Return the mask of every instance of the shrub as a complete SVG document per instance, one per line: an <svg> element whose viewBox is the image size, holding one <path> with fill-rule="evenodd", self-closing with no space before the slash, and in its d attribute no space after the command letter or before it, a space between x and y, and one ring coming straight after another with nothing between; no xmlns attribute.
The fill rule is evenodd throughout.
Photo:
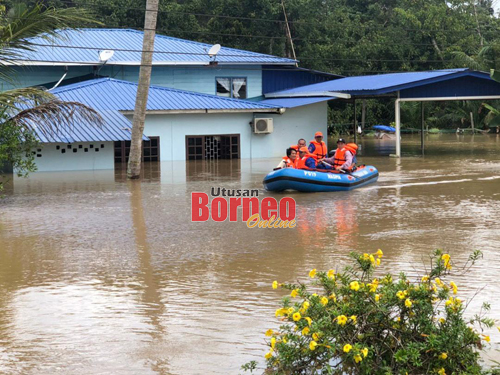
<svg viewBox="0 0 500 375"><path fill-rule="evenodd" d="M451 257L438 249L431 257L430 272L413 283L403 272L397 278L390 274L378 278L373 275L376 268L381 262L383 251L379 250L373 254L350 254L356 264L338 273L333 270L318 272L314 269L309 272L311 283L273 283L273 288L281 287L291 293L282 299L282 306L276 310L276 316L283 322L278 331L270 329L265 333L268 339L269 350L266 355L266 373L273 374L468 374L497 373L493 370L485 372L479 364L480 351L491 338L481 333L485 327L492 327L494 322L484 316L490 306L484 303L481 313L470 319L464 319L464 301L457 297L458 287L453 281L448 281L452 268ZM466 271L481 256L481 252L474 252L462 270ZM242 367L247 370L256 369L256 363L252 362Z"/></svg>

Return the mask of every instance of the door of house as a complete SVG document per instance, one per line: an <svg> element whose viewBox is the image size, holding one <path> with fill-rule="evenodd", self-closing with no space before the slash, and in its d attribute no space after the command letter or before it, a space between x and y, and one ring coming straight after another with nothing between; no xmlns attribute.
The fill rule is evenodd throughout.
<svg viewBox="0 0 500 375"><path fill-rule="evenodd" d="M227 135L208 135L186 136L186 160L225 159L240 159L240 134L229 134Z"/></svg>
<svg viewBox="0 0 500 375"><path fill-rule="evenodd" d="M142 162L156 162L160 161L160 137L147 137L151 140L147 141L143 141L142 154ZM131 141L114 141L114 157L115 163L127 163L130 150Z"/></svg>

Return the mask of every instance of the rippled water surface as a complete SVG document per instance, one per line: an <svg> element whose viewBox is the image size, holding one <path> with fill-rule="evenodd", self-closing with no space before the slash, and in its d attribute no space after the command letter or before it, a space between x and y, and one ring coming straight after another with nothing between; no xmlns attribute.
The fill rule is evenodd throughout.
<svg viewBox="0 0 500 375"><path fill-rule="evenodd" d="M456 279L463 297L470 299L478 288L486 287L469 305L470 314L477 311L484 300L492 304L492 317L500 320L500 297L498 291L500 267L500 139L496 136L460 137L443 135L428 139L425 157L419 156L419 138L406 138L403 144L404 157L399 161L386 155L395 151L391 141L363 140L361 162L379 167L380 177L377 183L351 192L306 194L286 193L297 201L297 227L293 229L248 229L244 223L191 223L190 192L209 192L212 185L230 188L259 189L259 196L286 196L262 191L262 179L279 161L270 159L214 162L177 162L146 166L143 181L126 181L123 171L48 173L33 174L29 179L16 179L6 187L5 198L0 201L0 374L238 374L240 365L253 359L263 362L265 329L277 326L274 316L280 294L270 288L272 280L287 281L305 277L310 268L327 269L345 265L349 251L372 252L381 247L385 252L383 270L397 272L402 269L415 276L430 250L443 247L458 262L465 260L473 249L481 249L485 258L469 272L466 286L462 277ZM492 348L489 357L499 360L500 334L492 332Z"/></svg>

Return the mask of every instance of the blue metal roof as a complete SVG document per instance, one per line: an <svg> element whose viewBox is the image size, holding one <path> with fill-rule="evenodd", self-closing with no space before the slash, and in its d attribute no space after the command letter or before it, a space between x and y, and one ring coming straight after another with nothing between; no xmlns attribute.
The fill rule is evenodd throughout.
<svg viewBox="0 0 500 375"><path fill-rule="evenodd" d="M276 112L279 107L249 101L222 97L157 86L150 86L147 107L147 111L222 111L226 110L236 111ZM76 83L50 91L64 101L77 101L97 109L133 111L135 107L136 94L138 85L136 83L108 78L103 78Z"/></svg>
<svg viewBox="0 0 500 375"><path fill-rule="evenodd" d="M266 99L259 102L259 103L278 107L287 108L292 108L322 102L332 100L337 98L333 97L303 97L305 98L297 97L291 98L280 98Z"/></svg>
<svg viewBox="0 0 500 375"><path fill-rule="evenodd" d="M482 72L473 71L466 69L452 69L448 70L441 70L422 72L395 73L365 76L349 77L334 80L291 89L264 95L268 98L273 97L285 97L305 95L314 95L319 96L326 95L330 92L338 92L347 93L353 95L376 95L392 93L402 90L456 78L468 76L490 80L489 74Z"/></svg>
<svg viewBox="0 0 500 375"><path fill-rule="evenodd" d="M85 120L79 119L74 119L70 126L61 126L53 131L49 131L44 127L40 127L35 124L31 126L41 143L61 143L92 142L121 141L131 140L131 132L132 124L127 118L117 111L103 111L99 111L104 123L101 125ZM145 135L142 140L150 140Z"/></svg>
<svg viewBox="0 0 500 375"><path fill-rule="evenodd" d="M23 61L36 65L63 65L83 63L94 65L100 65L98 54L100 50L112 50L116 52L106 64L111 65L140 65L143 40L143 32L130 29L79 29L77 30L63 30L59 31L61 38L52 41L42 37L29 38L29 42L33 44L34 51L19 51ZM204 65L209 64L211 60L207 53L211 45L203 43L175 38L156 34L153 59L153 65ZM218 64L245 64L250 65L255 64L260 65L265 64L294 65L296 61L289 59L237 49L222 47L216 58Z"/></svg>

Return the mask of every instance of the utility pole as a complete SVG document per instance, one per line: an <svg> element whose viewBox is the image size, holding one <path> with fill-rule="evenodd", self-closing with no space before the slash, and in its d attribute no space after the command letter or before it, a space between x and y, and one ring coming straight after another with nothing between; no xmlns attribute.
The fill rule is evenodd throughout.
<svg viewBox="0 0 500 375"><path fill-rule="evenodd" d="M131 144L127 172L127 177L131 179L135 179L140 178L142 153L142 138L144 130L147 103L151 78L152 64L157 17L159 6L159 0L147 0L145 15L144 32L141 62L134 114L133 119Z"/></svg>
<svg viewBox="0 0 500 375"><path fill-rule="evenodd" d="M285 20L286 24L286 28L287 38L291 47L293 58L295 60L296 60L296 56L293 42L289 25L288 20L288 19L285 7L284 0L282 0L281 3L283 10ZM296 62L296 67L298 67L298 65Z"/></svg>

